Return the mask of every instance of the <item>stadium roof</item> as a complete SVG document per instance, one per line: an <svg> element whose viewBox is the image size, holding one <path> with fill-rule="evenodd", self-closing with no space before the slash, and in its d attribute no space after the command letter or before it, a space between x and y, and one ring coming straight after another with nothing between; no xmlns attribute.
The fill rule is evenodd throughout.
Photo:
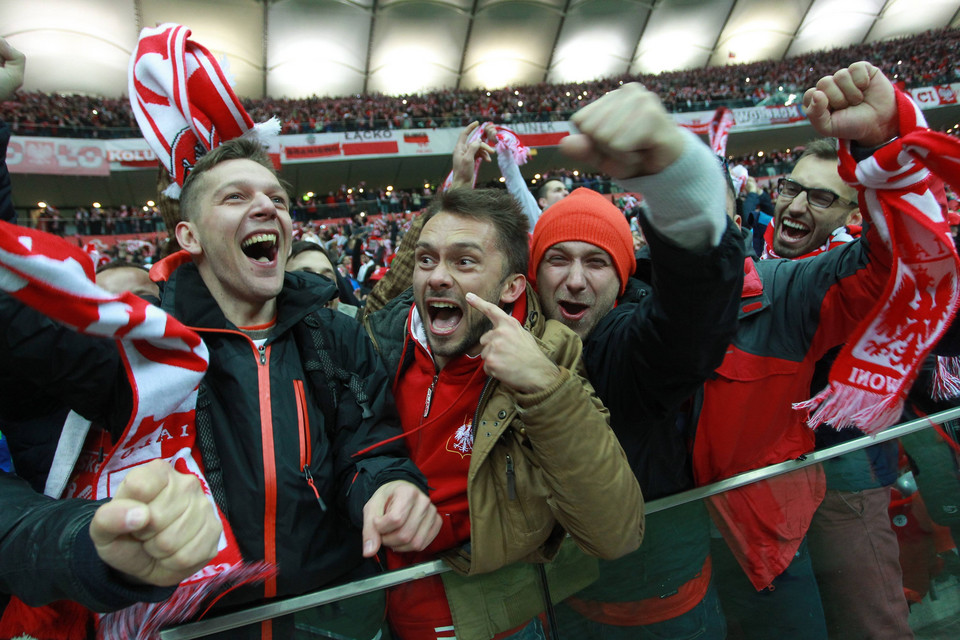
<svg viewBox="0 0 960 640"><path fill-rule="evenodd" d="M239 95L246 97L420 92L436 87L491 88L532 83L582 81L629 72L649 72L780 58L814 50L905 36L960 23L960 0L231 0L0 0L0 34L28 55L25 89L115 97L126 94L128 63L141 27L174 21L192 28L195 39L226 60ZM365 180L371 185L409 187L425 182L436 184L450 169L449 155L402 159L390 157L285 166L283 172L296 193L327 190ZM19 207L42 199L69 207L98 200L111 205L143 202L155 196L154 171L113 172L108 178L17 174L15 195ZM796 146L815 136L808 124L731 135L728 152L734 154ZM554 167L580 168L552 148L543 148L524 170L530 174ZM481 180L497 178L495 163L483 165ZM940 109L944 118L956 118L954 109ZM931 125L941 125L937 115L929 113Z"/></svg>
<svg viewBox="0 0 960 640"><path fill-rule="evenodd" d="M226 59L241 97L296 97L380 92L393 95L450 87L472 88L583 81L624 73L650 72L782 58L808 51L912 35L928 29L957 25L960 0L472 0L35 0L24 2L9 0L0 3L1 34L29 57L26 89L117 96L126 94L127 65L141 27L174 21L192 28L195 39Z"/></svg>

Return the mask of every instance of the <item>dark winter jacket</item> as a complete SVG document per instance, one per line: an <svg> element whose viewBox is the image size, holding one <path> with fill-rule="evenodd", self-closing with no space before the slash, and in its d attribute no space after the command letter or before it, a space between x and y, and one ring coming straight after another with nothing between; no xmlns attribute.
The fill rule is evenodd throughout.
<svg viewBox="0 0 960 640"><path fill-rule="evenodd" d="M276 562L281 568L277 581L266 585L267 595L280 596L301 593L372 570L361 555L362 508L377 488L390 480L404 479L426 488L426 481L407 457L401 440L377 447L373 446L400 433L388 375L359 323L324 306L334 292L334 285L319 276L300 272L287 274L278 301L278 316L270 338L259 348L223 316L192 262L177 269L162 290L162 308L199 333L210 349L210 364L202 386L208 397L213 439L222 473L226 511L244 559ZM369 401L365 410L347 389L341 388L335 424L326 423L312 375L305 370L303 353L313 354L309 331L304 325L310 315L325 326L333 358L358 375ZM319 503L306 477L305 464L323 503ZM205 467L217 464L204 449ZM260 411L263 401L270 402L269 411Z"/></svg>
<svg viewBox="0 0 960 640"><path fill-rule="evenodd" d="M361 327L352 319L324 308L334 286L324 279L308 274L288 274L279 300L276 330L260 350L223 316L191 263L178 268L163 289L163 307L197 330L210 348L211 359L197 411L210 417L213 446L200 445L208 473L220 474L223 495L214 494L229 519L244 559L274 561L281 567L279 579L265 587L278 596L308 591L376 570L361 554L362 507L379 485L401 478L425 488L425 479L406 457L401 441L378 447L373 445L400 433L386 372ZM3 371L6 392L0 402L0 417L23 420L39 416L51 406L67 406L118 434L130 412L130 389L114 342L79 335L47 320L8 297L0 295L0 356L17 366ZM33 605L68 596L91 608L117 609L158 594L131 590L98 561L86 530L97 503L83 503L76 512L42 508L53 502L37 494L3 490L0 525L0 590L28 596ZM357 374L367 400L363 406L343 387L336 408L321 407L315 387L321 382L307 322L322 322L331 356ZM264 586L238 590L223 599L233 604L265 597ZM40 439L55 448L60 425L46 420L50 434ZM59 568L59 579L36 581L37 570ZM323 503L322 507L305 477L306 463ZM261 418L260 401L268 396L272 406ZM20 484L13 476L0 476L2 486ZM7 432L15 449L18 432ZM336 425L326 424L325 413L335 417ZM61 531L60 537L41 537L52 531ZM16 571L8 570L4 562L14 563Z"/></svg>
<svg viewBox="0 0 960 640"><path fill-rule="evenodd" d="M688 447L693 435L677 424L676 416L683 404L698 390L723 359L725 350L736 330L739 296L743 279L744 251L740 233L731 222L718 247L700 255L675 247L643 223L649 249L638 264L637 275L645 280L631 279L626 292L584 342L584 358L588 376L611 413L611 424L639 481L646 500L653 500L694 487ZM700 572L709 551L709 520L700 502L648 515L647 534L639 550L618 561L601 564L601 580L578 595L579 599L623 602L670 595Z"/></svg>

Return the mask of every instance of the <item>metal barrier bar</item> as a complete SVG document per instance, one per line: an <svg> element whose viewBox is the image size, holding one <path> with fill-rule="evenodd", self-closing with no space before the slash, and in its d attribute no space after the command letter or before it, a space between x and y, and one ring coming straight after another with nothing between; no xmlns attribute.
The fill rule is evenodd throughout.
<svg viewBox="0 0 960 640"><path fill-rule="evenodd" d="M171 628L160 632L161 640L188 640L240 627L386 588L407 582L453 570L440 559L307 594L249 608L245 610ZM787 473L876 444L895 439L952 419L960 418L960 406L892 427L875 436L865 436L823 450L810 453L798 459L747 472L707 485L646 503L646 513L653 513L698 500L762 480Z"/></svg>

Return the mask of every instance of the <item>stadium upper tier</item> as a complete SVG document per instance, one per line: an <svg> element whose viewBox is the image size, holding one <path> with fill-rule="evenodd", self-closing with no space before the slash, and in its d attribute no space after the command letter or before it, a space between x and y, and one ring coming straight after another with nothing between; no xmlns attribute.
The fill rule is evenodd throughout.
<svg viewBox="0 0 960 640"><path fill-rule="evenodd" d="M255 122L275 116L283 123L283 133L331 132L364 130L460 127L473 120L488 120L505 125L520 122L568 120L573 112L606 92L628 82L640 82L660 96L668 110L675 112L708 110L723 105L734 107L787 104L800 101L803 92L821 77L858 60L869 60L906 87L946 84L960 79L960 29L940 29L901 39L862 44L783 59L728 66L699 68L653 75L625 75L577 84L539 84L484 90L441 90L423 94L392 96L378 94L332 97L245 99L244 104ZM127 98L35 93L19 93L15 100L0 104L0 117L11 125L14 134L79 138L109 138L140 137Z"/></svg>

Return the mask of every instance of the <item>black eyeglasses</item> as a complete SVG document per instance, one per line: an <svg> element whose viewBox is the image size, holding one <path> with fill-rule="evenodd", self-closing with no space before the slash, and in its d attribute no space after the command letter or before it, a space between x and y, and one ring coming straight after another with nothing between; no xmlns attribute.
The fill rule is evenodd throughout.
<svg viewBox="0 0 960 640"><path fill-rule="evenodd" d="M807 200L810 205L817 208L828 208L838 200L844 203L853 204L852 202L827 189L819 188L809 188L796 181L789 178L780 178L778 182L778 190L780 198L793 199L802 192L807 192Z"/></svg>

